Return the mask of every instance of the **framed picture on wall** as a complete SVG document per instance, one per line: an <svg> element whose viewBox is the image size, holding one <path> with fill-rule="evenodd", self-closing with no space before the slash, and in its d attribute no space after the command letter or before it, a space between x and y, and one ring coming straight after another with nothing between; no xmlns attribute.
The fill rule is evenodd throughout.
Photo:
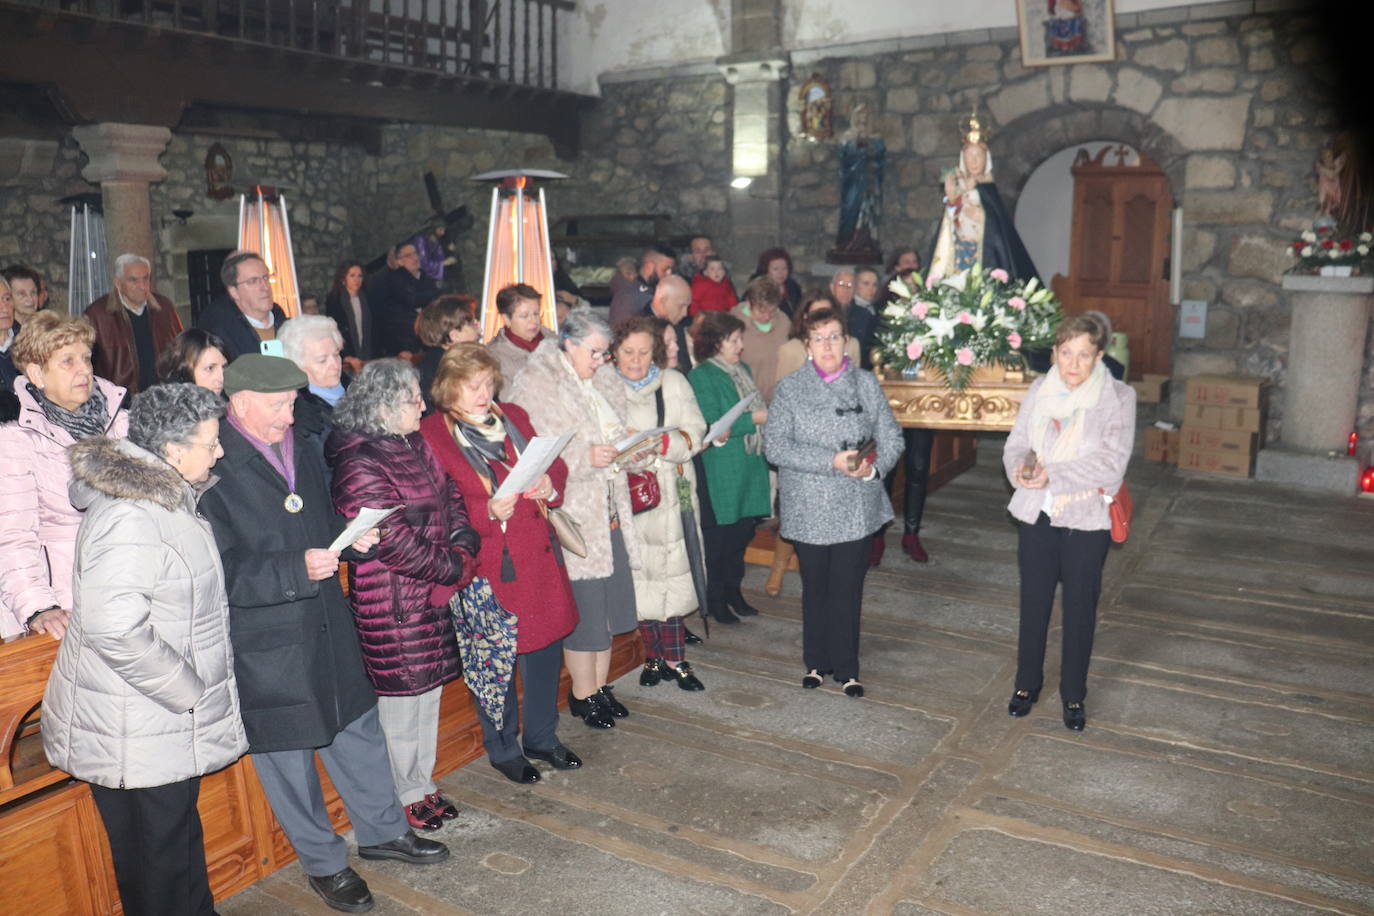
<svg viewBox="0 0 1374 916"><path fill-rule="evenodd" d="M1115 59L1114 0L1016 0L1023 66L1035 66L1110 61Z"/></svg>

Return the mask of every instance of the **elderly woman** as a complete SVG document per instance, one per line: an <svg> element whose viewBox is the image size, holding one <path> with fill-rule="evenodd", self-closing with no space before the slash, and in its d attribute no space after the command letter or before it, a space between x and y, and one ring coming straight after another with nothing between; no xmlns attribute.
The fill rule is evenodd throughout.
<svg viewBox="0 0 1374 916"><path fill-rule="evenodd" d="M613 443L627 435L625 388L607 362L612 331L603 318L591 312L571 311L558 336L540 343L510 387L509 400L525 409L534 427L544 436L573 435L561 456L569 469L562 510L578 524L587 546L586 558L565 551L568 572L580 617L576 628L564 641L564 658L572 680L569 709L590 727L607 728L629 714L608 685L613 635L636 630L637 619L632 567L639 567L639 553L626 474L614 465L618 452Z"/></svg>
<svg viewBox="0 0 1374 916"><path fill-rule="evenodd" d="M315 315L300 315L285 322L278 328L277 339L282 345L283 355L297 365L306 375L308 384L299 390L294 410L295 425L321 452L333 426L333 411L346 392L348 385L343 373L342 350L344 342L338 326L332 318Z"/></svg>
<svg viewBox="0 0 1374 916"><path fill-rule="evenodd" d="M464 498L472 524L482 538L477 571L488 579L500 604L517 616L517 657L523 688L523 703L512 678L507 692L502 726L498 729L481 706L477 707L490 764L513 781L528 783L540 780L528 758L543 760L558 769L577 769L582 760L557 739L557 703L564 639L576 626L578 614L561 552L543 512L544 505L559 505L566 487L567 465L559 458L528 492L491 499L536 432L523 408L495 400L502 383L499 361L480 345L465 342L450 349L441 361L431 394L437 410L422 422L421 431Z"/></svg>
<svg viewBox="0 0 1374 916"><path fill-rule="evenodd" d="M734 423L729 432L700 454L707 484L702 506L703 541L708 580L707 611L718 621L729 624L740 622L737 615L752 616L758 613L743 598L744 556L760 518L770 515L771 501L768 469L759 430L768 419L768 409L756 398ZM732 314L713 312L705 314L694 339L694 352L699 365L688 376L702 414L708 425L723 417L741 398L758 394L749 366L742 362L744 324Z"/></svg>
<svg viewBox="0 0 1374 916"><path fill-rule="evenodd" d="M865 691L859 680L859 643L861 604L871 534L894 516L881 479L899 460L903 448L900 429L876 378L847 356L843 316L830 309L811 310L801 322L809 365L780 381L764 434L767 459L779 468L780 536L794 542L802 577L804 688L816 689L830 673L850 697L862 697ZM871 439L875 449L861 455L859 447Z"/></svg>
<svg viewBox="0 0 1374 916"><path fill-rule="evenodd" d="M680 372L669 367L660 320L649 316L633 316L617 327L611 346L617 372L626 388L628 424L641 429L675 425L676 431L664 434L638 471L656 476L660 495L659 503L635 516L641 548L641 567L633 574L640 634L646 647L646 661L640 677L641 686L652 686L671 678L684 690L705 689L684 656L686 633L682 618L699 607L681 518L684 507L695 511L695 473L691 459L701 444L707 427L690 384Z"/></svg>
<svg viewBox="0 0 1374 916"><path fill-rule="evenodd" d="M217 394L222 393L224 374L227 363L225 343L215 333L198 328L182 331L160 354L157 368L159 380L164 383L191 383L210 390Z"/></svg>
<svg viewBox="0 0 1374 916"><path fill-rule="evenodd" d="M55 766L88 783L108 836L124 913L210 916L213 911L197 800L201 775L229 765L246 751L229 636L229 613L220 558L210 525L197 511L198 498L221 451L217 436L223 401L206 389L185 383L156 386L133 398L126 441L91 435L70 448L72 504L85 514L77 535L72 615L49 678L42 707L42 738L47 759Z"/></svg>
<svg viewBox="0 0 1374 916"><path fill-rule="evenodd" d="M23 374L14 381L14 392L19 402L19 418L0 425L0 610L0 636L10 637L26 630L62 637L72 606L73 550L82 515L70 502L67 490L71 474L67 451L77 441L95 435L124 438L128 417L119 409L125 390L93 375L91 358L94 330L84 318L69 318L44 309L29 319L11 346L13 361Z"/></svg>
<svg viewBox="0 0 1374 916"><path fill-rule="evenodd" d="M374 357L375 345L372 316L364 286L364 268L359 262L342 263L336 272L332 286L325 300L325 316L334 320L343 337L342 359L354 374L360 371L363 364Z"/></svg>
<svg viewBox="0 0 1374 916"><path fill-rule="evenodd" d="M349 596L367 673L378 695L378 713L386 741L396 791L412 828L435 829L458 811L439 791L433 780L442 685L459 677L462 668L447 599L473 576L479 544L460 494L419 432L422 406L416 370L404 360L384 359L368 363L334 411L335 424L326 444L326 459L333 469L332 494L336 511L350 518L364 508L405 507L385 520L385 533L372 554L354 564Z"/></svg>
<svg viewBox="0 0 1374 916"><path fill-rule="evenodd" d="M742 361L750 367L765 405L771 400L772 392L778 376L777 365L780 349L790 337L792 330L791 320L778 309L781 298L780 287L766 276L751 281L745 291L745 301L730 312L741 322L744 329L742 340Z"/></svg>
<svg viewBox="0 0 1374 916"><path fill-rule="evenodd" d="M434 408L429 395L442 355L456 343L472 343L480 340L480 327L475 314L477 303L472 296L451 294L438 297L423 308L417 320L416 333L424 349L422 359L417 365L420 381L420 389L426 403L426 414Z"/></svg>
<svg viewBox="0 0 1374 916"><path fill-rule="evenodd" d="M1019 523L1020 614L1017 674L1008 713L1016 718L1029 714L1041 691L1047 632L1057 586L1062 585L1063 638L1059 689L1065 727L1080 732L1087 724L1084 703L1102 577L1111 525L1108 501L1122 487L1134 440L1136 401L1135 390L1111 377L1102 359L1111 331L1097 316L1087 314L1067 318L1058 326L1051 370L1030 386L1004 448L1003 464L1014 491L1008 510Z"/></svg>
<svg viewBox="0 0 1374 916"><path fill-rule="evenodd" d="M793 265L789 254L783 247L768 248L759 254L755 272L751 275L751 279L764 278L771 280L780 290L779 308L789 319L794 316L795 310L801 301L802 293L797 281L792 277Z"/></svg>
<svg viewBox="0 0 1374 916"><path fill-rule="evenodd" d="M510 384L543 340L556 336L541 325L541 294L531 286L522 283L504 287L496 294L496 306L504 322L505 327L487 343L488 350L499 360L504 380Z"/></svg>

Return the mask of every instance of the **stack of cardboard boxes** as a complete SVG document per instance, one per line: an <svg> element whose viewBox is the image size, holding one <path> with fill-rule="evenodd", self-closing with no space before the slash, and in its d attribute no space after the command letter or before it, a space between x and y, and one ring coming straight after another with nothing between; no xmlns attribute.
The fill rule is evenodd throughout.
<svg viewBox="0 0 1374 916"><path fill-rule="evenodd" d="M1189 379L1184 420L1179 441L1178 466L1183 469L1248 478L1252 472L1267 408L1265 379L1247 376L1199 375Z"/></svg>

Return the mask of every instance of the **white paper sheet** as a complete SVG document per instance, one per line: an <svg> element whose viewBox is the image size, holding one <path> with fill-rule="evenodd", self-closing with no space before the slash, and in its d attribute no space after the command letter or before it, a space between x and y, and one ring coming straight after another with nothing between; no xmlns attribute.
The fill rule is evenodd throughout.
<svg viewBox="0 0 1374 916"><path fill-rule="evenodd" d="M531 439L512 471L492 495L493 500L525 492L535 485L541 476L545 474L573 436L573 432L569 431L558 437L548 436L537 436Z"/></svg>
<svg viewBox="0 0 1374 916"><path fill-rule="evenodd" d="M328 549L332 551L341 551L349 546L355 541L403 506L399 505L384 509L364 507L360 510L358 516L352 520L330 545Z"/></svg>
<svg viewBox="0 0 1374 916"><path fill-rule="evenodd" d="M657 438L666 433L676 431L678 426L665 426L652 428L621 439L613 444L617 451L616 461L622 460L638 450L641 445L649 440Z"/></svg>
<svg viewBox="0 0 1374 916"><path fill-rule="evenodd" d="M705 443L712 444L722 435L730 429L738 418L745 412L758 395L755 393L744 397L732 407L714 423L709 428L704 439Z"/></svg>

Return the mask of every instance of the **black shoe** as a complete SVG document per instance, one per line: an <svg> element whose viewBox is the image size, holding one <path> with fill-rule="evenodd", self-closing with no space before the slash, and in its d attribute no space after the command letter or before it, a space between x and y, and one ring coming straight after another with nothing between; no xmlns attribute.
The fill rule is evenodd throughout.
<svg viewBox="0 0 1374 916"><path fill-rule="evenodd" d="M576 769L583 766L583 761L573 752L561 743L549 750L541 750L528 747L523 748L526 757L543 761L552 765L555 769L562 770Z"/></svg>
<svg viewBox="0 0 1374 916"><path fill-rule="evenodd" d="M662 680L664 675L663 670L664 666L662 660L657 657L650 657L646 659L639 678L639 685L645 687L657 686Z"/></svg>
<svg viewBox="0 0 1374 916"><path fill-rule="evenodd" d="M595 728L609 729L615 726L614 718L601 693L597 692L584 699L577 699L570 691L569 696L569 709L572 714L582 719L588 727Z"/></svg>
<svg viewBox="0 0 1374 916"><path fill-rule="evenodd" d="M724 624L736 624L740 622L740 618L723 602L710 606L709 611L712 618L718 622Z"/></svg>
<svg viewBox="0 0 1374 916"><path fill-rule="evenodd" d="M684 625L683 629L684 633L684 640L686 645L699 645L703 644L703 639L691 631Z"/></svg>
<svg viewBox="0 0 1374 916"><path fill-rule="evenodd" d="M371 860L392 859L412 864L434 864L448 859L450 854L448 847L439 842L421 838L408 829L401 837L387 843L373 846L360 846L357 853L361 858Z"/></svg>
<svg viewBox="0 0 1374 916"><path fill-rule="evenodd" d="M1084 730L1086 723L1086 716L1084 706L1082 702L1069 703L1065 702L1063 706L1063 722L1067 729L1080 732Z"/></svg>
<svg viewBox="0 0 1374 916"><path fill-rule="evenodd" d="M538 770L533 767L526 758L522 756L503 761L491 761L491 766L512 782L523 784L537 783L541 778Z"/></svg>
<svg viewBox="0 0 1374 916"><path fill-rule="evenodd" d="M851 678L846 681L843 686L844 695L854 698L862 698L865 694L864 687L857 679Z"/></svg>
<svg viewBox="0 0 1374 916"><path fill-rule="evenodd" d="M732 611L740 617L749 617L758 615L758 610L752 606L748 604L741 593L738 592L728 599L727 603Z"/></svg>
<svg viewBox="0 0 1374 916"><path fill-rule="evenodd" d="M802 686L807 689L818 689L824 682L822 675L813 669L806 674L802 680Z"/></svg>
<svg viewBox="0 0 1374 916"><path fill-rule="evenodd" d="M630 714L628 709L615 698L612 686L607 685L600 688L599 693L604 697L607 707L614 718L621 719L627 718Z"/></svg>
<svg viewBox="0 0 1374 916"><path fill-rule="evenodd" d="M1040 694L1040 687L1033 690L1017 689L1013 694L1008 705L1009 715L1013 717L1023 717L1029 714L1033 705L1037 702Z"/></svg>
<svg viewBox="0 0 1374 916"><path fill-rule="evenodd" d="M309 885L324 901L329 907L343 912L360 913L373 910L375 902L366 883L353 869L347 867L335 874L321 877L307 876Z"/></svg>
<svg viewBox="0 0 1374 916"><path fill-rule="evenodd" d="M670 665L664 664L664 677L674 677L680 689L690 691L700 691L705 689L701 681L695 676L689 662L683 661L675 668Z"/></svg>

